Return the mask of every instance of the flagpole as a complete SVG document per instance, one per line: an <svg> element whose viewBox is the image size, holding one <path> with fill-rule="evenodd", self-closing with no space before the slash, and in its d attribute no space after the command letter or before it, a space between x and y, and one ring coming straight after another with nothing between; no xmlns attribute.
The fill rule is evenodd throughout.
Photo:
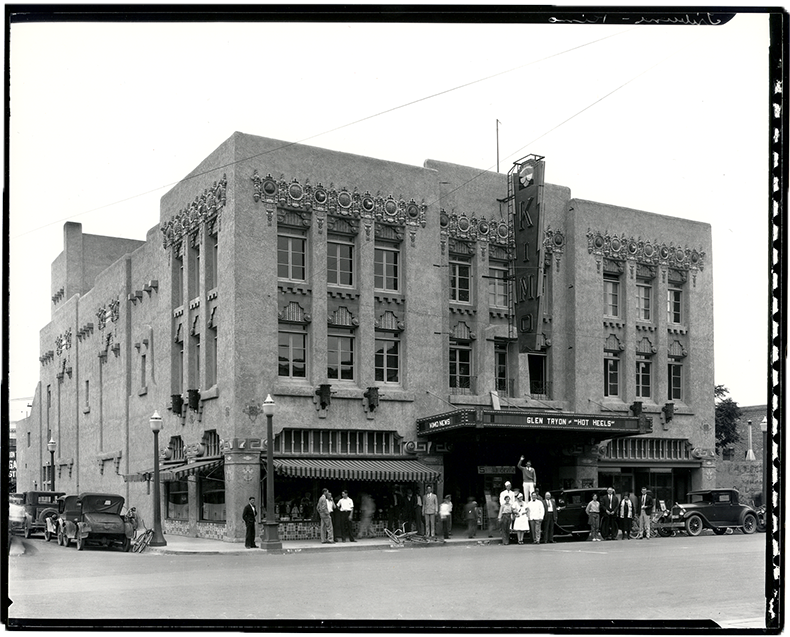
<svg viewBox="0 0 790 637"><path fill-rule="evenodd" d="M496 119L496 148L497 166L497 170L498 174L500 170L499 153L499 123L500 123L498 119Z"/></svg>

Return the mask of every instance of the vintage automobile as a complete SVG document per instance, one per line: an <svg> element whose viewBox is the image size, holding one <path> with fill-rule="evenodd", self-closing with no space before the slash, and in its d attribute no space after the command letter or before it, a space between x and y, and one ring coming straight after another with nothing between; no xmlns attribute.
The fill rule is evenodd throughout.
<svg viewBox="0 0 790 637"><path fill-rule="evenodd" d="M739 528L746 534L754 533L757 528L758 521L757 512L751 507L740 503L737 489L717 488L692 491L687 494L687 502L679 505L682 512L682 522L687 533L692 536L699 536L705 527L712 529L715 534L722 535L733 529Z"/></svg>
<svg viewBox="0 0 790 637"><path fill-rule="evenodd" d="M23 504L23 498L22 494L9 494L9 524L8 528L9 532L9 542L10 540L10 536L23 533L25 526L25 510Z"/></svg>
<svg viewBox="0 0 790 637"><path fill-rule="evenodd" d="M32 532L42 532L46 530L46 519L57 514L57 498L65 494L63 492L41 491L30 491L19 494L21 498L20 504L25 508L25 517L23 527L23 534L25 538L29 538Z"/></svg>
<svg viewBox="0 0 790 637"><path fill-rule="evenodd" d="M132 525L121 513L125 500L121 495L100 493L83 493L79 495L70 495L60 498L58 502L58 518L52 521L44 538L48 540L51 535L56 534L59 545L68 546L73 538L78 550L82 550L88 545L95 545L105 547L117 547L125 551L130 550L133 533Z"/></svg>
<svg viewBox="0 0 790 637"><path fill-rule="evenodd" d="M574 489L563 489L550 491L557 504L557 520L554 531L555 537L572 537L586 539L590 533L590 529L586 507L591 500L593 494L598 494L599 501L607 492L607 488L578 488Z"/></svg>

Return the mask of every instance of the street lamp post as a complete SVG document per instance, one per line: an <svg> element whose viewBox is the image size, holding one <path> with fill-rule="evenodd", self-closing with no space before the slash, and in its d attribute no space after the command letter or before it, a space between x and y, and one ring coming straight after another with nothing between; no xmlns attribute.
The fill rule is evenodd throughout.
<svg viewBox="0 0 790 637"><path fill-rule="evenodd" d="M51 459L50 465L51 475L51 482L50 480L51 491L55 492L55 469L54 456L56 448L56 443L52 437L47 445L47 448L50 453Z"/></svg>
<svg viewBox="0 0 790 637"><path fill-rule="evenodd" d="M275 402L269 394L263 404L263 410L267 420L267 464L266 485L267 489L266 496L266 516L265 531L261 543L261 548L267 550L282 550L282 544L279 537L278 528L278 522L275 518L273 450L273 417L275 409Z"/></svg>
<svg viewBox="0 0 790 637"><path fill-rule="evenodd" d="M752 427L752 420L750 419L746 422L748 422L748 449L746 453L745 459L748 461L754 461L756 458L753 450Z"/></svg>
<svg viewBox="0 0 790 637"><path fill-rule="evenodd" d="M762 435L762 456L763 468L762 491L762 502L763 506L767 507L768 496L771 486L770 482L771 476L771 455L769 443L768 428L768 424L767 417L764 416L760 424Z"/></svg>
<svg viewBox="0 0 790 637"><path fill-rule="evenodd" d="M161 520L160 486L159 467L159 456L158 435L162 427L162 419L156 410L149 420L150 427L154 435L154 473L153 510L154 524L153 529L154 533L149 546L166 546L167 544L162 531Z"/></svg>

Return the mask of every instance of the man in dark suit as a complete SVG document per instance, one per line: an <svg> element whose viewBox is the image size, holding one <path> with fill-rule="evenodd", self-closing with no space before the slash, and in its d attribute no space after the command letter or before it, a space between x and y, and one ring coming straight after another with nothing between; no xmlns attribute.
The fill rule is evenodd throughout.
<svg viewBox="0 0 790 637"><path fill-rule="evenodd" d="M542 543L555 543L554 536L554 527L557 520L557 502L552 498L551 493L547 491L545 494L544 505L545 512L542 524Z"/></svg>
<svg viewBox="0 0 790 637"><path fill-rule="evenodd" d="M250 496L249 503L244 507L242 518L245 523L246 527L245 548L256 548L255 539L255 524L257 513L255 506L255 498Z"/></svg>
<svg viewBox="0 0 790 637"><path fill-rule="evenodd" d="M648 491L646 487L642 487L639 499L639 533L638 538L650 539L651 531L651 516L653 512L654 501L652 494Z"/></svg>
<svg viewBox="0 0 790 637"><path fill-rule="evenodd" d="M614 488L608 487L606 495L601 499L602 521L602 534L605 540L616 540L618 535L617 510L619 503L619 499L614 492Z"/></svg>

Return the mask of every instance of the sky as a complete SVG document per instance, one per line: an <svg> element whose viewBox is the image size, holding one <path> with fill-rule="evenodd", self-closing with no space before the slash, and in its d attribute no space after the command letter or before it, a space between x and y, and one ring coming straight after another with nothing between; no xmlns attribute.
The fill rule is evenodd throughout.
<svg viewBox="0 0 790 637"><path fill-rule="evenodd" d="M567 24L223 23L12 24L10 32L9 211L9 397L23 402L34 394L39 372L39 331L50 321L50 267L63 248L63 223L80 222L85 233L145 240L146 232L159 222L159 199L235 131L415 165L434 159L505 173L515 161L531 153L545 156L546 182L569 187L574 197L705 222L712 225L713 253L706 258L714 277L715 379L740 406L766 404L769 299L768 114L768 15L742 14L720 26Z"/></svg>

